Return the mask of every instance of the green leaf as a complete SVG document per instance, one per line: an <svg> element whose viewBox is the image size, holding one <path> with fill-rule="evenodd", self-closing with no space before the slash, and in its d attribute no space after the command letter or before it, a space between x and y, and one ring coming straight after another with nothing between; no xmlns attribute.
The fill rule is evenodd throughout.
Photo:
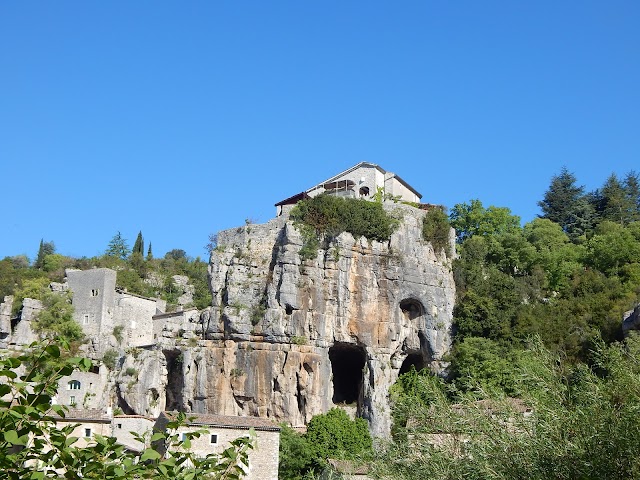
<svg viewBox="0 0 640 480"><path fill-rule="evenodd" d="M141 463L142 462L149 460L156 460L160 458L162 458L161 457L160 453L151 448L147 448L143 453L140 459Z"/></svg>
<svg viewBox="0 0 640 480"><path fill-rule="evenodd" d="M4 432L4 437L5 441L13 445L26 445L26 436L19 437L17 432L14 430L11 430Z"/></svg>
<svg viewBox="0 0 640 480"><path fill-rule="evenodd" d="M49 354L51 356L55 358L59 358L60 356L60 350L58 346L54 344L50 344L45 348L45 352Z"/></svg>

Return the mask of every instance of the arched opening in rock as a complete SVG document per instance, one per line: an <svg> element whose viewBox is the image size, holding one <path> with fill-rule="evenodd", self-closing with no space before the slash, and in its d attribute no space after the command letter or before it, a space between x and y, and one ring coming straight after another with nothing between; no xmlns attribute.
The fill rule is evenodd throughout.
<svg viewBox="0 0 640 480"><path fill-rule="evenodd" d="M410 371L412 366L414 367L416 371L420 371L426 367L426 363L423 354L420 352L412 352L407 355L401 366L399 373L400 374L406 373Z"/></svg>
<svg viewBox="0 0 640 480"><path fill-rule="evenodd" d="M294 309L290 304L286 304L285 307L285 314L287 315L291 315L293 313Z"/></svg>
<svg viewBox="0 0 640 480"><path fill-rule="evenodd" d="M184 388L183 365L183 353L179 350L163 350L166 359L167 369L166 402L166 411L184 411L184 403L183 394Z"/></svg>
<svg viewBox="0 0 640 480"><path fill-rule="evenodd" d="M424 309L421 303L417 300L409 298L401 301L399 306L403 314L408 320L412 320L421 316L424 314Z"/></svg>
<svg viewBox="0 0 640 480"><path fill-rule="evenodd" d="M356 345L344 343L335 343L329 350L329 357L332 366L333 384L333 388L334 392L332 400L334 404L342 403L351 404L359 401L363 383L363 371L366 361L366 357L364 349Z"/></svg>

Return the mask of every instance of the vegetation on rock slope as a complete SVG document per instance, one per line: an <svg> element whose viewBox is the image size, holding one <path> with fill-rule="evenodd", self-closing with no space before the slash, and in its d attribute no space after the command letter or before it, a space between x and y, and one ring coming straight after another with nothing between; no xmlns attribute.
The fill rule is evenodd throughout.
<svg viewBox="0 0 640 480"><path fill-rule="evenodd" d="M117 286L137 295L160 298L167 301L169 308L177 303L177 299L183 292L174 282L173 275L183 275L189 277L189 283L194 286L193 306L200 309L210 306L211 300L207 279L207 263L199 258L191 259L182 249L173 249L162 258L157 259L153 258L150 244L146 258L141 255L144 245L140 232L132 251L128 248L126 239L118 232L110 241L103 256L88 258L72 258L55 253L56 248L53 242L41 242L36 261L31 265L28 258L21 256L7 257L0 261L0 299L7 295L15 295L13 311L15 315L22 306L22 299L26 297L43 300L47 292L49 282L62 282L66 268L86 269L107 267L117 270Z"/></svg>

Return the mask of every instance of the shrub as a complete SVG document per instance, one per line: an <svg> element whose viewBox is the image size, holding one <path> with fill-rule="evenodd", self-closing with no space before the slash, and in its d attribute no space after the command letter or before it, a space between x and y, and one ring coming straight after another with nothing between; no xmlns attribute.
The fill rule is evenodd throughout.
<svg viewBox="0 0 640 480"><path fill-rule="evenodd" d="M116 366L117 361L119 358L119 354L117 350L113 349L109 349L104 353L103 358L102 360L105 366L111 370L113 370Z"/></svg>
<svg viewBox="0 0 640 480"><path fill-rule="evenodd" d="M442 250L444 250L446 254L448 252L450 224L447 216L441 208L433 208L427 212L423 220L422 229L422 236L424 240L431 243L436 253Z"/></svg>
<svg viewBox="0 0 640 480"><path fill-rule="evenodd" d="M121 345L123 338L122 334L124 329L124 326L120 325L118 325L113 328L113 335L117 342Z"/></svg>
<svg viewBox="0 0 640 480"><path fill-rule="evenodd" d="M291 212L291 218L303 236L304 242L300 255L304 259L313 258L317 252L321 239L330 241L343 232L348 232L357 238L363 236L371 240L384 241L388 240L398 224L398 220L389 215L384 209L382 204L359 199L343 198L325 194L300 201Z"/></svg>

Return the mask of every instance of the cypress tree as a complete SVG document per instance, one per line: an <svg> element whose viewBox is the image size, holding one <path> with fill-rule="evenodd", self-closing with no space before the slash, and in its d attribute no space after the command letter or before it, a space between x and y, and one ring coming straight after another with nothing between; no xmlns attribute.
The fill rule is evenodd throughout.
<svg viewBox="0 0 640 480"><path fill-rule="evenodd" d="M151 260L153 259L152 250L152 245L150 241L147 254L147 260Z"/></svg>
<svg viewBox="0 0 640 480"><path fill-rule="evenodd" d="M55 253L55 246L53 242L45 242L41 239L38 252L34 266L34 267L38 269L42 269L44 262L44 258L48 255Z"/></svg>
<svg viewBox="0 0 640 480"><path fill-rule="evenodd" d="M140 231L136 239L132 252L133 254L138 253L142 256L144 255L144 242L143 237L141 231Z"/></svg>

